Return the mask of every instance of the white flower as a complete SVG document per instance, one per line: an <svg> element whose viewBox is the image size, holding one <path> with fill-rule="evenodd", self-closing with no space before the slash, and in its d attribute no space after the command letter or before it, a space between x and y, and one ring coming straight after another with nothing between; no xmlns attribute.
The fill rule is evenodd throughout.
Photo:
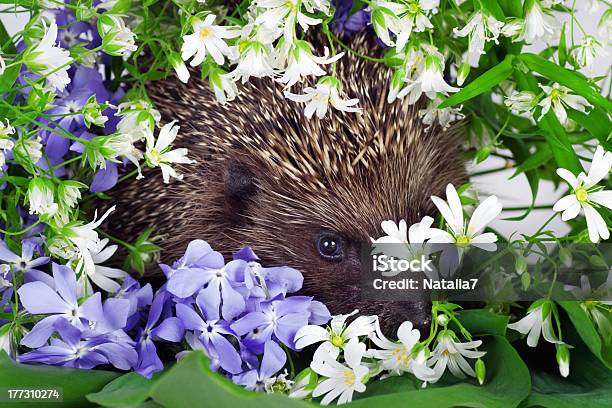
<svg viewBox="0 0 612 408"><path fill-rule="evenodd" d="M118 249L118 245L113 245L107 246L109 242L109 238L105 238L99 241L99 250L90 251L94 265L94 268L81 275L78 284L79 296L87 295L91 295L94 291L92 286L90 280L98 287L108 293L114 293L118 291L121 286L116 280L125 278L129 274L120 269L102 266L102 264L110 259Z"/></svg>
<svg viewBox="0 0 612 408"><path fill-rule="evenodd" d="M515 330L523 334L528 334L527 339L528 346L532 347L536 347L539 341L540 335L542 334L545 340L551 343L561 343L556 337L553 330L551 315L551 304L547 302L535 302L529 309L527 315L520 320L507 326L510 329Z"/></svg>
<svg viewBox="0 0 612 408"><path fill-rule="evenodd" d="M173 163L188 164L195 162L187 158L188 149L182 148L170 150L170 146L176 138L180 126L174 126L175 120L163 126L155 143L152 136L147 138L145 157L150 165L154 167L161 167L164 183L169 183L170 176L182 181L183 175L178 173L169 165Z"/></svg>
<svg viewBox="0 0 612 408"><path fill-rule="evenodd" d="M210 55L218 65L223 65L225 61L225 57L231 57L233 53L231 49L226 42L226 39L234 38L240 35L240 31L235 27L229 27L214 25L216 15L210 14L202 21L197 19L192 25L195 33L183 36L183 44L181 48L182 59L186 61L193 56L194 57L190 63L191 66L196 66L202 63L207 55Z"/></svg>
<svg viewBox="0 0 612 408"><path fill-rule="evenodd" d="M407 51L404 60L404 70L398 70L405 74L403 78L397 78L394 76L395 85L397 88L401 88L393 98L402 99L406 96L408 96L407 104L414 104L422 95L421 87L416 83L424 68L425 56L422 47L410 46ZM430 48L429 50L435 55L440 58L443 58L441 54L434 49ZM404 86L407 80L410 84L410 86Z"/></svg>
<svg viewBox="0 0 612 408"><path fill-rule="evenodd" d="M263 77L274 76L274 70L271 59L271 47L259 42L250 42L241 53L239 61L235 69L225 76L232 78L236 81L241 80L243 84L252 76L259 78Z"/></svg>
<svg viewBox="0 0 612 408"><path fill-rule="evenodd" d="M209 74L209 81L212 88L214 92L216 100L220 103L224 104L235 99L238 93L238 89L235 82L228 78L227 73L220 69L211 69L211 71Z"/></svg>
<svg viewBox="0 0 612 408"><path fill-rule="evenodd" d="M70 83L70 78L68 74L69 65L73 60L70 56L69 52L56 45L56 41L58 29L54 20L47 29L45 22L43 20L43 28L45 31L43 37L39 43L30 47L24 54L23 60L30 70L36 74L46 77L48 87L52 90L56 90L63 91L66 85Z"/></svg>
<svg viewBox="0 0 612 408"><path fill-rule="evenodd" d="M92 95L87 101L87 103L83 107L83 115L84 121L87 127L90 127L93 123L93 125L101 127L107 122L108 118L102 114L106 106L98 104L96 100L96 95Z"/></svg>
<svg viewBox="0 0 612 408"><path fill-rule="evenodd" d="M523 91L521 92L514 90L511 95L505 98L504 103L512 112L516 114L527 113L531 114L532 109L534 108L537 102L537 96L533 92L527 91Z"/></svg>
<svg viewBox="0 0 612 408"><path fill-rule="evenodd" d="M133 52L137 50L137 46L135 44L135 35L125 24L121 16L110 14L102 14L98 21L98 29L102 42L102 48L105 53L115 56L128 56Z"/></svg>
<svg viewBox="0 0 612 408"><path fill-rule="evenodd" d="M15 158L21 161L24 160L28 163L30 162L36 164L42 157L42 144L39 138L25 139L20 139L15 143L14 148L14 154Z"/></svg>
<svg viewBox="0 0 612 408"><path fill-rule="evenodd" d="M580 44L571 50L570 55L573 62L580 67L591 68L597 57L606 57L608 54L599 41L594 36L585 36L582 40Z"/></svg>
<svg viewBox="0 0 612 408"><path fill-rule="evenodd" d="M321 360L313 360L310 367L317 373L327 378L318 384L311 395L316 398L320 396L325 395L321 401L321 405L327 405L338 397L338 404L343 404L352 401L353 393L366 391L365 379L369 372L368 367L360 363L366 351L366 347L364 343L359 343L357 339L352 339L346 346L344 350L344 359L346 364L342 364L337 361L338 353L338 349L330 349L323 355Z"/></svg>
<svg viewBox="0 0 612 408"><path fill-rule="evenodd" d="M446 190L446 194L448 203L436 196L430 197L444 218L451 232L439 230L433 241L444 243L455 243L460 246L472 244L485 250L494 249L497 236L493 233L482 233L485 227L501 213L502 205L498 200L496 196L491 196L484 200L473 212L468 224L465 223L462 206L458 195L453 185L448 183Z"/></svg>
<svg viewBox="0 0 612 408"><path fill-rule="evenodd" d="M452 122L463 119L465 117L461 112L462 106L457 107L437 108L442 103L442 99L438 97L435 99L429 102L427 108L419 110L419 115L422 119L423 123L430 127L437 121L443 129L447 129Z"/></svg>
<svg viewBox="0 0 612 408"><path fill-rule="evenodd" d="M552 86L538 85L542 88L546 95L546 96L539 104L542 108L541 114L539 120L552 108L560 123L562 124L566 124L568 119L567 117L566 106L574 109L585 114L587 108L591 108L593 107L584 97L570 93L570 89L560 85L555 82Z"/></svg>
<svg viewBox="0 0 612 408"><path fill-rule="evenodd" d="M29 214L35 214L51 216L57 212L59 206L54 201L54 193L53 184L50 180L40 177L36 177L30 181L28 188L28 197L30 210Z"/></svg>
<svg viewBox="0 0 612 408"><path fill-rule="evenodd" d="M304 89L304 94L295 94L285 91L285 97L293 101L298 102L306 103L304 114L309 120L316 111L317 118L322 119L327 112L329 105L342 112L358 112L362 109L354 106L360 101L357 99L350 99L346 100L341 98L339 92L339 84L338 80L332 77L325 77L317 83L316 88L308 87Z"/></svg>
<svg viewBox="0 0 612 408"><path fill-rule="evenodd" d="M598 33L601 37L605 43L609 44L612 43L612 8L607 9L602 15L600 20L598 24Z"/></svg>
<svg viewBox="0 0 612 408"><path fill-rule="evenodd" d="M121 119L117 125L117 133L130 134L138 137L138 141L145 136L142 132L144 126L151 132L159 122L161 117L159 111L154 108L150 102L143 100L136 100L122 103L118 107L117 115L121 117Z"/></svg>
<svg viewBox="0 0 612 408"><path fill-rule="evenodd" d="M311 26L319 24L322 20L310 17L303 13L301 9L302 2L297 0L287 0L283 1L275 0L258 0L253 3L263 12L257 16L256 23L264 25L267 29L274 29L280 26L284 27L285 31L284 36L285 40L290 41L294 38L294 29L296 20L301 27L305 32ZM309 1L303 1L312 13L316 7L318 9L315 2ZM329 8L329 4L326 6Z"/></svg>
<svg viewBox="0 0 612 408"><path fill-rule="evenodd" d="M288 393L289 398L299 399L303 399L310 398L313 390L316 386L317 375L311 368L306 368L299 373L295 378L291 388Z"/></svg>
<svg viewBox="0 0 612 408"><path fill-rule="evenodd" d="M429 19L430 16L436 12L439 5L439 0L411 0L401 3L390 1L376 1L372 7L372 23L378 36L386 45L395 46L398 53L402 50L410 37L412 32L422 32L433 27ZM396 37L395 41L391 40L388 33L390 30Z"/></svg>
<svg viewBox="0 0 612 408"><path fill-rule="evenodd" d="M140 165L139 161L143 158L143 154L134 144L144 138L146 139L149 135L152 137L152 133L150 129L141 123L132 133L115 133L104 143L104 147L111 151L110 155L106 157L99 156L97 163L101 168L106 168L105 158L118 163L120 162L119 157L125 157L137 167L139 174L138 178L142 178L140 171Z"/></svg>
<svg viewBox="0 0 612 408"><path fill-rule="evenodd" d="M439 335L436 346L432 353L432 358L428 361L428 365L433 366L436 379L440 379L447 367L454 376L463 379L467 376L476 377L476 374L465 358L477 359L483 357L487 352L473 350L482 344L482 340L471 341L463 343L456 340L455 334L449 330L445 330Z"/></svg>
<svg viewBox="0 0 612 408"><path fill-rule="evenodd" d="M367 336L375 330L375 326L376 316L359 316L347 326L345 320L359 312L356 310L349 314L333 316L328 327L324 328L320 326L312 325L305 326L298 330L295 337L296 348L301 349L305 347L316 343L323 342L323 344L317 348L322 350L327 347L338 349L343 348L349 340L356 339L360 336Z"/></svg>
<svg viewBox="0 0 612 408"><path fill-rule="evenodd" d="M431 99L435 99L437 92L446 95L449 93L456 92L460 89L447 84L443 77L444 63L442 58L434 52L433 55L428 55L425 59L424 69L420 73L418 77L414 80L406 76L407 85L405 89L400 92L400 95L411 94L409 103L418 100L423 92Z"/></svg>
<svg viewBox="0 0 612 408"><path fill-rule="evenodd" d="M525 24L524 20L520 19L509 19L504 25L499 32L505 37L514 38L513 41L518 41L520 34L524 32L525 28Z"/></svg>
<svg viewBox="0 0 612 408"><path fill-rule="evenodd" d="M555 36L558 26L558 24L554 16L550 15L548 12L543 10L538 0L534 0L530 8L527 10L525 18L525 28L523 34L523 39L529 44L540 38L549 38Z"/></svg>
<svg viewBox="0 0 612 408"><path fill-rule="evenodd" d="M76 253L72 256L76 257L77 263L75 270L84 270L87 274L91 274L95 273L95 263L93 258L93 254L98 254L103 248L102 242L99 238L96 230L115 208L113 205L103 216L97 219L97 209L95 212L93 221L84 225L81 222L71 223L62 227L60 235L64 237L76 248Z"/></svg>
<svg viewBox="0 0 612 408"><path fill-rule="evenodd" d="M180 81L187 84L190 77L190 74L188 69L183 60L177 55L172 54L169 56L169 60L178 77Z"/></svg>
<svg viewBox="0 0 612 408"><path fill-rule="evenodd" d="M14 141L9 137L15 133L15 129L11 126L8 119L6 119L6 125L0 120L0 167L5 164L5 152L11 150L14 146Z"/></svg>
<svg viewBox="0 0 612 408"><path fill-rule="evenodd" d="M469 36L468 59L470 66L477 67L481 55L485 54L484 49L486 42L493 41L497 44L501 29L504 23L497 20L492 15L487 15L482 11L478 11L472 15L463 29L459 30L455 27L453 32L456 36L463 37Z"/></svg>
<svg viewBox="0 0 612 408"><path fill-rule="evenodd" d="M564 344L559 344L557 347L556 359L559 367L559 371L562 377L567 378L570 372L570 355L568 346Z"/></svg>
<svg viewBox="0 0 612 408"><path fill-rule="evenodd" d="M374 358L381 360L382 369L390 371L393 375L400 375L406 372L410 372L423 381L436 381L435 372L426 365L426 352L425 348L419 347L420 331L414 328L411 322L407 321L401 324L397 332L399 342L394 342L387 339L383 334L377 320L375 334L371 335L370 339L380 350L375 349L369 350L368 354Z"/></svg>
<svg viewBox="0 0 612 408"><path fill-rule="evenodd" d="M81 197L80 189L88 187L86 185L75 180L62 180L58 186L58 196L59 202L68 207L73 207L77 204Z"/></svg>
<svg viewBox="0 0 612 408"><path fill-rule="evenodd" d="M308 76L323 76L326 72L318 65L330 64L340 59L345 53L340 53L331 58L328 58L328 50L326 47L323 57L315 57L312 53L312 46L306 41L299 40L295 42L289 54L288 63L287 67L283 75L278 81L284 83L286 88L290 87L302 79Z"/></svg>
<svg viewBox="0 0 612 408"><path fill-rule="evenodd" d="M580 173L577 177L567 169L559 168L556 173L572 187L572 194L566 195L555 203L552 210L562 212L562 220L566 221L575 218L582 208L585 215L590 240L595 243L599 242L600 237L606 241L610 236L606 222L596 209L606 211L612 208L612 191L603 189L596 185L608 175L612 167L612 152L605 152L602 147L598 146L592 160L588 174Z"/></svg>
<svg viewBox="0 0 612 408"><path fill-rule="evenodd" d="M1 55L0 56L0 75L2 75L5 71L6 67L6 63L5 62Z"/></svg>

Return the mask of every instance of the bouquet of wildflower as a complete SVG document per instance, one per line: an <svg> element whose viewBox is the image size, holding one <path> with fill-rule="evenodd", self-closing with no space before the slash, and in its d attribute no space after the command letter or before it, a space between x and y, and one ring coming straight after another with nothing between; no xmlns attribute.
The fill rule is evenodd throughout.
<svg viewBox="0 0 612 408"><path fill-rule="evenodd" d="M38 403L62 400L67 406L198 406L204 397L225 406L255 402L260 406L303 406L304 401L372 406L413 404L427 406L547 407L580 405L610 406L612 327L609 247L612 201L609 176L612 165L610 67L600 76L598 57L607 56L612 39L612 7L606 0L287 0L43 1L15 0L0 2L0 385L0 402L30 397L10 391L46 387L49 393L33 395ZM432 301L426 330L417 330L419 322L404 321L393 335L382 330L380 318L349 310L334 316L316 298L302 295L303 274L290 267L264 267L249 246L235 253L229 263L197 235L173 265L158 264L161 238L150 228L126 241L109 234L104 223L122 211L113 205L114 187L131 179L143 179L143 168L160 169L163 183L179 182L195 159L186 148L173 147L183 122L162 116L147 92L159 80L175 75L181 82L207 81L218 103L229 106L253 77L268 81L310 122L363 113L359 97L350 94L336 63L349 56L388 68L387 104L416 105L423 125L445 130L460 123L466 130L461 146L475 166L503 160L503 167L471 172L470 177L511 169L529 182L529 205L505 209L495 195L480 201L470 183L446 187L446 198L430 197L440 216L409 225L403 220L380 220L385 236L372 238L374 246L394 245L404 257L439 254L434 245L450 245L457 251L450 265L441 254L435 274L449 276L478 249L504 248L480 265L493 276L488 299L460 304L441 298ZM534 234L501 235L490 226L505 210L522 213L504 220L519 222L537 210L551 210ZM564 193L551 205L535 205L540 186L550 181ZM350 46L354 35L370 39L371 53ZM547 229L558 217L569 226L564 237ZM529 303L517 303L504 296L509 292L529 292ZM151 268L163 271L163 282L141 278ZM559 272L565 269L607 272L570 277ZM580 12L597 16L597 27L586 26ZM16 27L12 16L27 16Z"/></svg>

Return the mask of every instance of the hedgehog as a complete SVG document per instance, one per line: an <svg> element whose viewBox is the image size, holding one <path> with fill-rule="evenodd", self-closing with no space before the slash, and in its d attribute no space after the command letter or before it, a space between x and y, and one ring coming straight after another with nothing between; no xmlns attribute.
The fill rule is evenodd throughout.
<svg viewBox="0 0 612 408"><path fill-rule="evenodd" d="M172 77L153 83L148 90L165 123L177 119L181 127L176 145L189 148L189 157L197 162L179 169L185 175L182 181L164 185L159 175L145 172L144 180L119 185L113 194L119 214L129 214L127 218L115 217L110 227L119 237L130 238L152 225L160 238L162 262L170 262L180 257L190 240L201 237L222 253L229 254L246 245L250 246L266 266L288 265L301 271L305 277L301 294L312 296L326 304L332 314L347 313L357 309L363 314L378 314L384 333L393 333L401 322L409 320L422 331L428 330L431 315L428 300L419 298L404 302L364 301L360 289L360 262L362 245L383 234L381 221L405 219L410 224L436 212L429 196L442 194L447 184L458 184L465 180L465 168L458 138L461 133L461 125L444 130L438 126L425 126L418 115L423 102L412 105L399 102L388 104L386 98L391 74L389 68L347 54L337 64L337 76L342 80L344 93L360 100L361 114L332 112L323 119L306 119L301 106L285 99L281 86L268 79L253 79L239 86L239 95L227 105L218 104L210 87L195 74L187 85ZM375 46L363 34L352 41L351 47L373 53Z"/></svg>

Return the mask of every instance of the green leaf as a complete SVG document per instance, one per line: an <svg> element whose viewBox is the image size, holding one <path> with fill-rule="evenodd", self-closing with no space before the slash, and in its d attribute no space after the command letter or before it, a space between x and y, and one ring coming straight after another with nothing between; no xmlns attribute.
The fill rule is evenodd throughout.
<svg viewBox="0 0 612 408"><path fill-rule="evenodd" d="M578 334L594 355L608 368L612 368L612 354L610 350L606 351L594 324L584 309L580 306L580 302L574 301L564 301L558 303L568 315Z"/></svg>
<svg viewBox="0 0 612 408"><path fill-rule="evenodd" d="M446 99L439 107L444 108L462 103L479 95L489 90L500 83L511 75L514 69L512 62L513 62L514 56L509 54L502 62L489 70L455 94Z"/></svg>
<svg viewBox="0 0 612 408"><path fill-rule="evenodd" d="M465 328L473 335L486 335L484 334L505 336L507 324L510 316L498 315L483 309L469 309L457 312L457 318Z"/></svg>
<svg viewBox="0 0 612 408"><path fill-rule="evenodd" d="M572 109L568 111L568 117L576 122L586 129L592 136L596 137L601 145L608 151L612 151L612 141L608 139L611 133L612 135L612 125L606 114L600 108L595 108L586 114Z"/></svg>
<svg viewBox="0 0 612 408"><path fill-rule="evenodd" d="M591 103L599 106L608 111L612 111L612 102L600 94L584 79L572 72L564 68L537 55L530 53L526 53L517 57L527 65L530 69L539 73L545 77L551 80L567 87L586 98Z"/></svg>
<svg viewBox="0 0 612 408"><path fill-rule="evenodd" d="M503 11L499 4L498 0L482 0L481 2L484 8L488 11L498 20L503 22L505 20L505 16Z"/></svg>
<svg viewBox="0 0 612 408"><path fill-rule="evenodd" d="M451 407L472 407L505 408L515 407L528 396L530 389L529 371L517 353L504 337L498 336L486 336L483 348L487 353L483 359L486 365L487 377L483 386L477 385L476 379L459 381L446 375L439 383L429 385L424 389L410 376L393 377L368 384L368 388L363 396L355 393L354 398L361 398L346 406L351 408L364 407L364 408L381 407L387 408L426 407L444 408Z"/></svg>
<svg viewBox="0 0 612 408"><path fill-rule="evenodd" d="M556 367L548 365L548 371L535 367L531 370L532 382L532 392L528 399L521 404L521 408L539 407L550 408L609 408L612 404L612 376L610 370L606 367L588 351L583 343L569 327L565 325L564 336L566 341L575 346L570 352L570 373L568 378L561 377ZM550 349L551 359L554 355L554 349Z"/></svg>
<svg viewBox="0 0 612 408"><path fill-rule="evenodd" d="M566 37L566 25L564 22L562 29L560 37L558 52L559 60L559 66L564 67L566 63L567 59Z"/></svg>
<svg viewBox="0 0 612 408"><path fill-rule="evenodd" d="M149 397L149 393L151 388L154 383L154 379L148 379L136 373L132 372L121 376L109 383L100 391L86 395L88 400L99 405L107 407L112 407L131 406L145 402Z"/></svg>
<svg viewBox="0 0 612 408"><path fill-rule="evenodd" d="M523 17L523 9L522 5L520 1L512 0L498 0L503 11L506 16L511 17L519 17L519 18Z"/></svg>
<svg viewBox="0 0 612 408"><path fill-rule="evenodd" d="M527 217L535 203L539 188L539 182L540 178L538 172L534 170L525 170L525 175L528 181L530 187L532 198L529 208L522 214L515 217L505 218L505 220L515 221L519 221ZM515 139L507 138L504 143L512 153L517 163L525 162L530 156L530 152L523 141Z"/></svg>
<svg viewBox="0 0 612 408"><path fill-rule="evenodd" d="M153 400L162 406L176 408L189 408L202 406L204 400L206 406L218 408L228 408L251 407L266 408L275 407L282 408L315 407L315 405L302 401L296 400L277 394L256 393L247 390L233 383L225 377L212 371L209 366L209 361L201 351L195 351L190 353L181 360L166 373L154 384L150 394Z"/></svg>
<svg viewBox="0 0 612 408"><path fill-rule="evenodd" d="M119 373L100 370L86 370L56 367L43 365L18 364L9 358L4 351L0 351L0 383L2 387L28 389L35 388L54 389L63 390L63 400L60 407L71 407L80 408L94 405L86 400L85 395L96 391L119 376ZM40 402L21 402L17 405L21 408L57 407L58 402L51 402L47 404Z"/></svg>

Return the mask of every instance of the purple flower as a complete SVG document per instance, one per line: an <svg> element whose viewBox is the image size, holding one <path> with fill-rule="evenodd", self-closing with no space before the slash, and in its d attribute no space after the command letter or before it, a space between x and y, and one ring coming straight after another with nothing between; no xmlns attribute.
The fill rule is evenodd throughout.
<svg viewBox="0 0 612 408"><path fill-rule="evenodd" d="M49 262L50 257L41 257L35 258L35 252L40 253L39 245L41 240L40 238L23 239L21 243L22 248L21 255L17 255L10 250L4 241L0 241L0 260L8 262L14 271L26 274L26 280L36 277L45 276L50 277L36 268Z"/></svg>
<svg viewBox="0 0 612 408"><path fill-rule="evenodd" d="M239 384L250 390L260 391L264 391L266 384L272 382L272 377L281 370L285 364L287 356L280 346L274 342L270 341L265 343L264 352L261 364L259 368L250 370L235 376L231 379L236 383Z"/></svg>
<svg viewBox="0 0 612 408"><path fill-rule="evenodd" d="M24 363L33 362L70 367L89 369L102 364L111 364L120 369L128 370L137 362L137 352L127 344L120 344L111 342L103 336L82 339L83 332L75 327L63 317L55 321L52 330L56 330L61 338L52 338L50 344L19 356L19 361Z"/></svg>
<svg viewBox="0 0 612 408"><path fill-rule="evenodd" d="M196 240L191 242L184 257L171 268L164 265L162 268L168 277L167 291L180 298L186 298L191 296L199 290L203 294L208 310L221 309L221 314L224 319L230 320L244 311L245 303L243 296L234 286L243 285L246 262L239 260L234 260L224 266L222 256L217 252L213 251L205 241Z"/></svg>
<svg viewBox="0 0 612 408"><path fill-rule="evenodd" d="M151 306L145 327L139 331L137 339L138 362L135 371L146 377L150 378L154 373L163 369L163 364L158 356L156 346L153 340L160 339L172 342L179 342L183 338L184 330L182 322L177 317L168 317L164 319L158 324L168 300L170 299L167 292L159 292L155 297Z"/></svg>
<svg viewBox="0 0 612 408"><path fill-rule="evenodd" d="M144 308L152 304L153 298L153 292L150 284L141 287L138 281L135 280L128 275L123 282L121 287L114 295L115 298L129 300L128 319L124 329L126 331L133 329L139 322L141 318L140 313Z"/></svg>
<svg viewBox="0 0 612 408"><path fill-rule="evenodd" d="M232 330L240 336L246 335L246 337L242 340L243 344L255 352L260 354L263 350L264 344L270 340L279 341L291 348L295 350L295 345L294 340L296 332L302 327L307 325L310 314L309 308L313 298L302 296L294 296L285 299L279 297L266 301L261 302L260 306L261 310L252 312L247 314L231 325Z"/></svg>
<svg viewBox="0 0 612 408"><path fill-rule="evenodd" d="M116 163L108 160L107 159L105 168L99 169L95 174L92 182L90 186L90 192L102 192L110 190L111 188L115 186L118 180L118 167Z"/></svg>
<svg viewBox="0 0 612 408"><path fill-rule="evenodd" d="M77 328L81 330L88 326L90 322L98 322L104 319L100 293L96 293L79 304L76 293L76 274L68 267L53 263L52 267L53 273L53 286L41 281L37 281L24 284L18 291L22 305L32 315L45 314L49 315L38 322L28 334L22 339L21 344L31 348L41 347L54 331L54 324L59 318L64 318Z"/></svg>
<svg viewBox="0 0 612 408"><path fill-rule="evenodd" d="M233 259L247 261L247 266L244 273L244 280L245 288L249 290L248 297L261 298L273 298L280 294L284 295L296 292L302 287L303 281L303 277L301 273L293 268L285 267L275 267L265 268L259 263L259 259L255 254L250 247L245 247L233 254Z"/></svg>
<svg viewBox="0 0 612 408"><path fill-rule="evenodd" d="M220 320L218 312L218 308L209 308L209 303L204 301L205 296L204 292L200 292L196 299L196 303L199 313L191 307L181 303L176 305L176 312L179 319L183 322L184 326L187 330L193 330L209 355L213 361L213 366L216 365L213 360L217 360L218 365L229 373L236 374L242 371L242 361L240 356L233 345L229 342L225 336L235 336L234 332L230 329L228 321Z"/></svg>
<svg viewBox="0 0 612 408"><path fill-rule="evenodd" d="M370 23L371 19L370 13L362 7L359 10L353 11L354 0L334 0L336 11L331 25L334 32L341 37L347 38L360 31Z"/></svg>

